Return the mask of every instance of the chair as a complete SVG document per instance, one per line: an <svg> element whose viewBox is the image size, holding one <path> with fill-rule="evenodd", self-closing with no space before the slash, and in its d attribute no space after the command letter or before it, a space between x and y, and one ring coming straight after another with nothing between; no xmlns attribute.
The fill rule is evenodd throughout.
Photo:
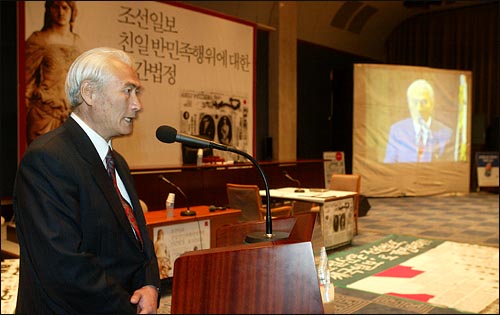
<svg viewBox="0 0 500 315"><path fill-rule="evenodd" d="M197 164L197 158L198 150L199 148L190 147L190 146L183 143L182 146L182 154L183 164L186 165L192 165ZM213 156L213 150L210 148L202 148L203 154L203 158Z"/></svg>
<svg viewBox="0 0 500 315"><path fill-rule="evenodd" d="M143 212L146 213L144 212L148 212L148 207L146 203L141 199L139 199L140 204Z"/></svg>
<svg viewBox="0 0 500 315"><path fill-rule="evenodd" d="M292 201L292 215L296 215L297 214L306 212L310 212L314 204L314 203L306 201L305 201L296 200Z"/></svg>
<svg viewBox="0 0 500 315"><path fill-rule="evenodd" d="M289 240L304 241L311 241L312 243L313 233L317 216L317 212L302 212L304 213L299 213L293 216L297 219L290 233L288 238ZM274 228L274 222L277 221L273 221L273 230Z"/></svg>
<svg viewBox="0 0 500 315"><path fill-rule="evenodd" d="M259 194L259 187L256 185L249 185L226 183L226 189L229 207L234 209L238 209L242 210L241 221L249 221L264 220L266 213L266 206L262 205L262 198ZM271 209L271 214L272 218L286 216L290 216L292 207L291 205L287 205L276 207Z"/></svg>
<svg viewBox="0 0 500 315"><path fill-rule="evenodd" d="M330 180L329 189L333 190L344 191L350 191L357 192L357 194L354 198L354 203L353 207L355 228L355 235L358 235L358 225L360 189L361 180L361 176L356 174L332 174Z"/></svg>

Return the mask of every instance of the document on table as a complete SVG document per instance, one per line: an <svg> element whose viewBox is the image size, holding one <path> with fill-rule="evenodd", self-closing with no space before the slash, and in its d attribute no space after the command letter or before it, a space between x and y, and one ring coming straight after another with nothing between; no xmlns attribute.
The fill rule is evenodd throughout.
<svg viewBox="0 0 500 315"><path fill-rule="evenodd" d="M299 200L305 200L315 202L324 202L328 199L345 197L346 196L355 194L355 192L344 191L340 191L314 188L308 189L304 189L304 192L295 192L296 188L294 187L283 187L285 188L270 189L270 196L274 198L279 198ZM261 189L260 194L261 196L265 196L265 191Z"/></svg>
<svg viewBox="0 0 500 315"><path fill-rule="evenodd" d="M306 192L299 194L306 197L328 198L335 197L336 197L336 191L325 191L321 192L309 191L310 192Z"/></svg>

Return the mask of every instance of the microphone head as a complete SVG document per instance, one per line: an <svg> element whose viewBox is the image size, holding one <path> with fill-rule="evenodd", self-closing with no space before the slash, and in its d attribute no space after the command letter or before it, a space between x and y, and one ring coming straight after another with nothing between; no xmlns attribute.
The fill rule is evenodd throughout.
<svg viewBox="0 0 500 315"><path fill-rule="evenodd" d="M170 126L163 125L163 126L158 127L156 131L156 138L162 142L168 143L172 143L176 141L177 131L176 129Z"/></svg>

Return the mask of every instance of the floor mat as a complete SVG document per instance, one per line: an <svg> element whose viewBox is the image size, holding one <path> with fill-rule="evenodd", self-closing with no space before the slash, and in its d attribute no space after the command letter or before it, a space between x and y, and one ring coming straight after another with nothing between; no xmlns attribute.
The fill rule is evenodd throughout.
<svg viewBox="0 0 500 315"><path fill-rule="evenodd" d="M498 298L498 248L468 244L412 237L393 234L375 242L347 251L329 255L331 276L335 286L371 292L388 296L429 303L438 306L457 309L466 312L480 312Z"/></svg>

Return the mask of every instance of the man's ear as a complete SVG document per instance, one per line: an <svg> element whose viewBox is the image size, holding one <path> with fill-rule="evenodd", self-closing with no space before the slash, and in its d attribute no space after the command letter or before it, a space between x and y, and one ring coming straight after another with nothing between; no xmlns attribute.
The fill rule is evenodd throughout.
<svg viewBox="0 0 500 315"><path fill-rule="evenodd" d="M93 103L96 93L96 88L94 84L87 80L83 81L80 87L80 93L83 100L87 105L93 105Z"/></svg>

